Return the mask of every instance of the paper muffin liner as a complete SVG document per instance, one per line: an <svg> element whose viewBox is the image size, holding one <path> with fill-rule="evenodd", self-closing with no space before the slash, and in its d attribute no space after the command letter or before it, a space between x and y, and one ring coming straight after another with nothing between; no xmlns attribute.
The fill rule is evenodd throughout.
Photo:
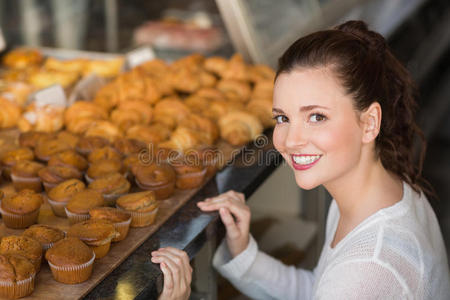
<svg viewBox="0 0 450 300"><path fill-rule="evenodd" d="M56 281L67 284L75 284L83 282L89 279L92 273L93 265L96 255L94 251L92 258L86 263L74 266L57 266L53 264L49 261L48 263L52 272L53 277Z"/></svg>
<svg viewBox="0 0 450 300"><path fill-rule="evenodd" d="M43 254L41 254L41 255L37 260L29 259L33 264L35 268L36 272L36 274L40 271L42 262L42 258Z"/></svg>
<svg viewBox="0 0 450 300"><path fill-rule="evenodd" d="M89 174L85 173L84 176L87 183L89 184L95 180L96 179L94 179L87 175Z"/></svg>
<svg viewBox="0 0 450 300"><path fill-rule="evenodd" d="M35 283L35 274L32 275L32 276L26 279L14 282L2 281L0 281L0 295L1 297L12 298L12 299L24 297L31 294L33 292Z"/></svg>
<svg viewBox="0 0 450 300"><path fill-rule="evenodd" d="M59 217L67 218L67 214L66 213L65 208L68 202L69 201L54 201L47 197L47 199L49 203L54 214Z"/></svg>
<svg viewBox="0 0 450 300"><path fill-rule="evenodd" d="M130 227L143 227L148 226L154 223L159 207L153 210L154 211L146 212L129 211L120 207L116 207L122 210L124 210L130 213L131 215L131 222Z"/></svg>
<svg viewBox="0 0 450 300"><path fill-rule="evenodd" d="M204 168L202 171L190 173L182 174L177 174L176 187L180 189L191 189L199 187L202 183L204 179L206 174L207 168Z"/></svg>
<svg viewBox="0 0 450 300"><path fill-rule="evenodd" d="M0 211L2 215L3 222L7 228L20 229L26 228L36 223L38 218L39 213L39 209L36 210L30 213L21 215L5 211L0 206Z"/></svg>
<svg viewBox="0 0 450 300"><path fill-rule="evenodd" d="M104 198L105 204L106 206L115 207L117 199L122 196L128 194L126 193L122 194L102 194L103 198Z"/></svg>
<svg viewBox="0 0 450 300"><path fill-rule="evenodd" d="M49 193L51 189L58 185L60 183L51 183L43 181L43 183L46 193Z"/></svg>
<svg viewBox="0 0 450 300"><path fill-rule="evenodd" d="M115 226L116 231L118 231L120 235L112 240L112 242L116 242L121 241L125 239L128 233L132 219L132 217L130 217L127 221L114 223L114 228Z"/></svg>
<svg viewBox="0 0 450 300"><path fill-rule="evenodd" d="M14 187L16 191L20 191L24 189L30 189L38 193L42 192L42 184L41 180L39 176L31 177L18 176L11 173L11 179Z"/></svg>
<svg viewBox="0 0 450 300"><path fill-rule="evenodd" d="M90 245L87 243L92 250L94 251L95 255L95 260L101 259L102 258L106 256L109 251L111 243L111 241L99 246L94 246Z"/></svg>
<svg viewBox="0 0 450 300"><path fill-rule="evenodd" d="M70 212L67 208L66 206L65 208L64 208L70 223L72 225L77 223L82 222L89 219L90 217L91 216L87 213L88 214L79 214Z"/></svg>
<svg viewBox="0 0 450 300"><path fill-rule="evenodd" d="M140 181L136 178L135 180L136 184L140 189L153 191L157 200L163 200L168 198L174 194L175 190L175 182L170 182L166 184L162 185L153 186L145 185L139 182Z"/></svg>

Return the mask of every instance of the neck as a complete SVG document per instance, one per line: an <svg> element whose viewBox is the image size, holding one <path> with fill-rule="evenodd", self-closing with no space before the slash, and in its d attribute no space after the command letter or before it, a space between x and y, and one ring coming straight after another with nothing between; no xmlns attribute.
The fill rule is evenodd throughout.
<svg viewBox="0 0 450 300"><path fill-rule="evenodd" d="M323 185L333 197L337 203L341 217L344 222L352 223L356 225L380 209L386 207L390 206L401 200L402 196L402 182L398 178L387 171L383 166L379 159L373 159L373 151L368 151L370 152L362 155L360 160L356 167L337 179Z"/></svg>

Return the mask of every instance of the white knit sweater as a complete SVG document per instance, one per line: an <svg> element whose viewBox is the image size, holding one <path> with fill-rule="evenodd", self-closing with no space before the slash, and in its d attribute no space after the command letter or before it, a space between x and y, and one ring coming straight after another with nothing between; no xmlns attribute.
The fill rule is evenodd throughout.
<svg viewBox="0 0 450 300"><path fill-rule="evenodd" d="M331 204L327 220L325 245L323 249L317 266L312 272L291 266L287 266L258 250L255 240L251 236L248 248L232 260L224 240L213 257L213 264L218 271L243 293L254 299L379 299L450 299L449 267L441 232L435 215L425 196L415 192L408 184L403 183L403 199L394 205L380 210L362 222L333 248L330 247L339 219L339 211L335 200Z"/></svg>

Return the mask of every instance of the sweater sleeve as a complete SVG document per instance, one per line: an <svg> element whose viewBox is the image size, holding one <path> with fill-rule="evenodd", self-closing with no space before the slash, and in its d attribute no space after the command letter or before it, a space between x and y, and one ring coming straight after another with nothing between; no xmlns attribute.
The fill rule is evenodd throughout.
<svg viewBox="0 0 450 300"><path fill-rule="evenodd" d="M214 255L213 264L220 274L231 282L236 288L249 297L255 299L311 299L314 280L314 276L313 272L288 266L258 250L257 242L250 236L249 246L243 252L234 258L231 257L224 239Z"/></svg>

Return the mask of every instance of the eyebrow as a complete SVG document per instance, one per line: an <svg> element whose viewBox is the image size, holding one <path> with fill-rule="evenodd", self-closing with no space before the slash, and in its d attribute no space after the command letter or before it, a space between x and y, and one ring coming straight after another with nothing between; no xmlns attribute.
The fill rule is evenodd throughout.
<svg viewBox="0 0 450 300"><path fill-rule="evenodd" d="M304 112L312 110L317 108L328 109L326 110L330 109L324 106L316 105L306 105L308 106L304 106L300 107L300 112ZM284 113L283 110L277 108L273 108L272 111L274 113Z"/></svg>

